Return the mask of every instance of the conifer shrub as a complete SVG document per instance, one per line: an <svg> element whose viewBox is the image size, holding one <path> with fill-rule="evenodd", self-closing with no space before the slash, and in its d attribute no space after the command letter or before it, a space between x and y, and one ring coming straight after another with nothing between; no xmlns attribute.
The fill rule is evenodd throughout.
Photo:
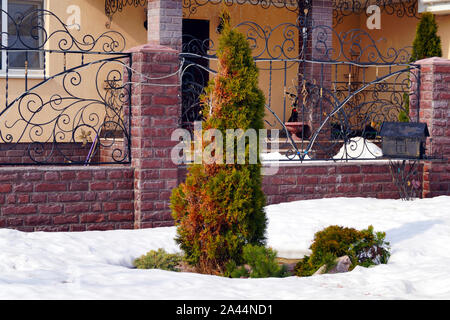
<svg viewBox="0 0 450 320"><path fill-rule="evenodd" d="M442 57L441 39L437 34L438 26L432 13L426 12L423 13L419 22L416 29L416 35L413 44L413 48L411 58L411 62L427 58L434 57Z"/></svg>
<svg viewBox="0 0 450 320"><path fill-rule="evenodd" d="M387 263L390 255L389 250L389 243L385 241L385 233L381 232L374 233L373 225L366 229L359 231L353 228L347 228L339 226L329 226L315 234L314 241L310 248L312 252L311 256L306 256L296 265L295 270L296 275L301 276L312 276L322 265L327 265L327 271L334 267L336 258L346 255L351 259L352 263L349 270L353 269L358 265L366 267L383 263Z"/></svg>
<svg viewBox="0 0 450 320"><path fill-rule="evenodd" d="M409 97L409 93L405 92L403 94L403 106L402 110L400 110L398 118L399 122L409 122L410 120L409 116L410 108Z"/></svg>
<svg viewBox="0 0 450 320"><path fill-rule="evenodd" d="M149 251L147 254L141 256L141 257L134 260L133 264L136 268L141 269L159 269L171 271L178 271L177 267L182 260L182 254L168 254L165 250L160 248L157 251L153 250Z"/></svg>
<svg viewBox="0 0 450 320"><path fill-rule="evenodd" d="M416 34L413 43L413 47L410 62L432 57L441 57L442 55L441 39L437 34L438 26L432 13L426 12L422 14L422 15L416 29ZM401 122L409 122L409 110L410 108L409 93L403 93L403 109L399 113L398 120Z"/></svg>
<svg viewBox="0 0 450 320"><path fill-rule="evenodd" d="M214 156L223 153L223 163L207 163L203 158L203 164L190 164L185 182L173 190L171 198L171 207L177 230L176 240L185 254L185 260L199 272L211 274L224 274L227 263L234 262L237 266L243 262L242 251L245 244L261 245L265 243L266 218L264 210L265 198L262 190L261 165L258 157L257 164L237 164L237 155L227 161L225 142L222 150L214 149ZM227 129L255 129L257 134L263 127L264 108L265 100L264 95L258 87L258 71L253 59L250 47L243 34L231 29L226 23L220 38L217 52L218 60L218 73L206 89L202 99L204 108L203 113L205 117L202 127L203 133L210 129L220 130L225 138ZM245 156L249 158L249 145L248 140L245 144ZM203 140L202 150L207 146Z"/></svg>
<svg viewBox="0 0 450 320"><path fill-rule="evenodd" d="M253 278L282 277L290 276L285 265L281 265L276 261L277 252L270 248L248 244L243 247L243 251L242 258L245 265L237 266L234 260L228 263L225 275L234 278L248 277Z"/></svg>

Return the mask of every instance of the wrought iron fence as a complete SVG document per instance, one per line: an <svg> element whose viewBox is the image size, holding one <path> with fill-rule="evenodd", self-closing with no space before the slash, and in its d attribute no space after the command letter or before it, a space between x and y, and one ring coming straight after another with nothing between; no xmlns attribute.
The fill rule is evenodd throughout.
<svg viewBox="0 0 450 320"><path fill-rule="evenodd" d="M342 23L346 17L357 14L358 15L364 14L366 16L370 15L367 11L370 5L375 5L379 8L381 13L398 17L402 17L419 18L420 16L418 9L418 0L344 0L333 0L333 25L336 26Z"/></svg>
<svg viewBox="0 0 450 320"><path fill-rule="evenodd" d="M50 11L38 9L25 13L1 11L3 22L8 25L8 32L2 33L1 56L1 67L3 92L0 103L0 165L45 164L89 164L126 163L130 162L130 138L129 115L130 87L124 79L130 78L130 54L121 52L125 49L125 39L119 32L109 31L97 36L73 31Z"/></svg>
<svg viewBox="0 0 450 320"><path fill-rule="evenodd" d="M260 70L261 86L266 93L267 109L266 123L270 126L281 129L286 138L286 159L303 161L318 160L342 161L380 158L379 150L380 142L378 135L382 122L390 121L417 121L409 118L408 106L411 100L418 101L419 86L413 88L412 83L419 83L420 67L410 63L411 48L395 48L382 46L382 40L374 40L368 32L357 29L339 33L330 26L317 25L300 15L297 21L283 23L273 27L260 25L251 21L242 22L233 27L245 35L253 50L254 59ZM201 104L198 98L206 79L214 76L216 47L211 39L198 40L185 35L182 56L184 60L183 81L183 122L186 128L194 121L202 119ZM311 49L308 43L315 43Z"/></svg>

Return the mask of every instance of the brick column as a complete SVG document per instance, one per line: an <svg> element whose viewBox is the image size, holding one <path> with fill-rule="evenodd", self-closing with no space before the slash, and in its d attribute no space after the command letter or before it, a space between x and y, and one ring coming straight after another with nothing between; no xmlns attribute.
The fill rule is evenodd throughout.
<svg viewBox="0 0 450 320"><path fill-rule="evenodd" d="M179 98L179 78L178 74L158 80L150 80L146 78L160 78L175 73L179 66L179 52L170 48L152 44L147 44L130 50L132 54L132 67L134 71L132 77L132 82L141 84L133 84L132 95L131 139L132 159L132 165L135 171L134 194L135 216L135 228L148 228L173 225L169 204L172 189L177 186L178 171L176 166L170 158L171 149L177 143L170 140L172 132L177 128L181 114L181 104Z"/></svg>
<svg viewBox="0 0 450 320"><path fill-rule="evenodd" d="M432 197L442 195L450 195L450 94L449 90L450 86L450 60L435 57L421 60L414 63L421 65L420 80L420 95L419 99L411 99L410 112L410 117L414 122L417 118L417 113L419 113L419 122L426 122L431 136L427 143L427 154L432 154L438 156L443 156L444 161L424 162L423 191L423 197ZM413 82L412 88L416 88L417 84L417 77L411 77Z"/></svg>
<svg viewBox="0 0 450 320"><path fill-rule="evenodd" d="M332 40L333 4L332 0L312 0L311 7L308 12L307 24L308 34L304 55L305 59L315 61L326 61L330 59L328 50L333 48ZM319 63L305 63L303 66L301 63L299 72L303 74L306 81L310 83L315 83L316 86L324 88L323 93L325 97L327 90L331 90L331 75L332 69L330 65ZM332 105L326 102L326 99L321 99L320 103L311 107L306 110L305 121L307 121L311 127L312 133L318 128L325 118L328 113L332 111ZM319 135L318 139L323 146L326 146L331 135L330 126L325 126ZM299 75L299 89L301 93L303 85L301 77ZM300 33L300 45L305 41ZM321 153L316 156L326 156Z"/></svg>
<svg viewBox="0 0 450 320"><path fill-rule="evenodd" d="M333 8L333 4L332 0L312 0L312 4L309 12L308 13L308 35L309 35L306 47L305 58L309 60L329 60L330 52L326 51L333 48L332 40ZM331 88L331 66L329 65L314 63L310 63L306 65L306 76L308 80L315 80L317 84L322 84L323 87L327 88ZM326 33L325 38L322 33ZM321 26L327 27L322 29Z"/></svg>
<svg viewBox="0 0 450 320"><path fill-rule="evenodd" d="M148 42L151 43L166 46L181 51L182 41L182 0L148 0Z"/></svg>

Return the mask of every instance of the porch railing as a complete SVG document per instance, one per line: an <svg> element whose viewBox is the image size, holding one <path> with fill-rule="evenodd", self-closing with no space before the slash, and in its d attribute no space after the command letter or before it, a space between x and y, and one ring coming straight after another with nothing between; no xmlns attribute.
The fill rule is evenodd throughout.
<svg viewBox="0 0 450 320"><path fill-rule="evenodd" d="M8 24L8 31L2 33L0 87L2 91L0 103L0 165L13 165L46 164L60 165L75 164L113 164L130 162L130 125L128 120L130 113L130 88L126 80L130 78L130 54L121 52L125 49L125 39L119 32L109 31L96 36L73 31L52 12L38 9L24 14L17 13L13 15L2 9L1 13L3 22Z"/></svg>

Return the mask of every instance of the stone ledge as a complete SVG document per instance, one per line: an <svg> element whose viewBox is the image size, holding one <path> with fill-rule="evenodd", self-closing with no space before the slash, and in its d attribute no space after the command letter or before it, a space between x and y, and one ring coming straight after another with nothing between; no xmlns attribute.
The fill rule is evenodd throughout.
<svg viewBox="0 0 450 320"><path fill-rule="evenodd" d="M413 64L424 65L450 65L450 60L439 57L433 57L424 59L414 62Z"/></svg>

